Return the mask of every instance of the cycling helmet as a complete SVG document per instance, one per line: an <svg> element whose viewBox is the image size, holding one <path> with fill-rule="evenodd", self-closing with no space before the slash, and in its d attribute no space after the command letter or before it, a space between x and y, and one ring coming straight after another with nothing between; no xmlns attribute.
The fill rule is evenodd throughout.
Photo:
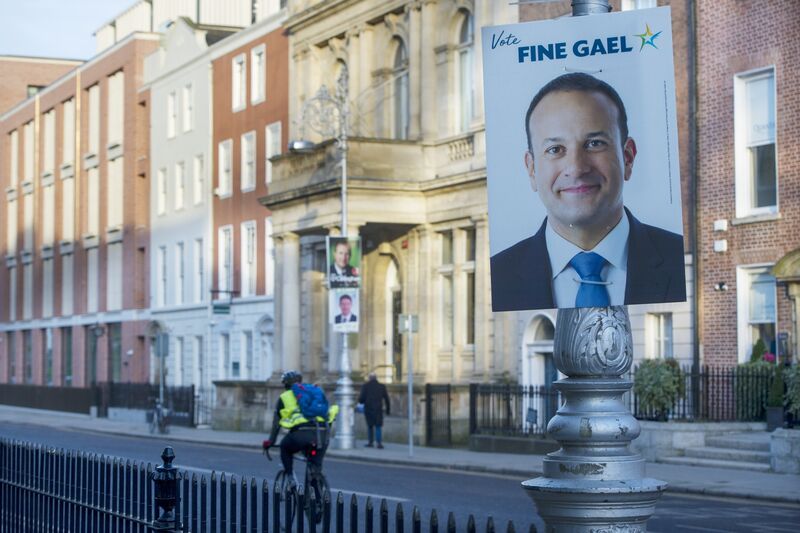
<svg viewBox="0 0 800 533"><path fill-rule="evenodd" d="M281 377L281 381L285 386L290 387L292 384L302 382L302 376L298 371L290 370L283 373Z"/></svg>

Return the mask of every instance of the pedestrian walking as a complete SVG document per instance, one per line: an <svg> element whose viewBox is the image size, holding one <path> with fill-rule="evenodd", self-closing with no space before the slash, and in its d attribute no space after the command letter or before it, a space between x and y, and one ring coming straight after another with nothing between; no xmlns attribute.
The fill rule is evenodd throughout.
<svg viewBox="0 0 800 533"><path fill-rule="evenodd" d="M359 397L358 402L364 406L364 413L368 430L368 442L365 447L373 447L374 443L377 442L377 448L382 449L383 404L385 401L386 409L386 415L390 415L390 402L386 386L378 381L375 373L368 374L368 381L362 385Z"/></svg>

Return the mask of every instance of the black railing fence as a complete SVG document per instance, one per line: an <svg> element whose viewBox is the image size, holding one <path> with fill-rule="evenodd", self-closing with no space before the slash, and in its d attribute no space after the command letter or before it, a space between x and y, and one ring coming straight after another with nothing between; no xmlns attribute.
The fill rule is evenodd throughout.
<svg viewBox="0 0 800 533"><path fill-rule="evenodd" d="M309 520L308 509L316 508L311 491L308 501L301 485L292 500L269 488L268 481L213 473L208 476L177 469L171 485L163 481L165 471L171 470L172 448L166 448L162 456L166 464L155 467L151 464L0 438L0 533L63 531L78 533L172 531L210 533L307 532L414 532L515 532L515 527L509 520L504 527L496 527L491 517L483 524L478 524L472 515L459 525L451 511L441 520L435 510L424 518L416 505L408 515L401 503L392 509L384 498L377 502L370 497L361 503L354 493L348 498L340 491L334 496L328 491L324 492L321 521ZM536 533L535 527L530 524L528 532Z"/></svg>
<svg viewBox="0 0 800 533"><path fill-rule="evenodd" d="M767 398L774 375L774 369L743 366L721 367L704 366L698 367L685 366L675 369L678 380L678 391L673 400L670 408L663 415L652 409L644 409L633 391L627 395L629 406L637 419L660 419L683 420L741 422L765 420ZM635 381L636 368L627 378Z"/></svg>
<svg viewBox="0 0 800 533"><path fill-rule="evenodd" d="M519 435L545 435L547 422L556 412L561 403L559 393L551 387L539 386L524 386L508 384L470 384L470 434Z"/></svg>
<svg viewBox="0 0 800 533"><path fill-rule="evenodd" d="M645 409L633 391L625 394L624 400L637 419L657 419L711 421L764 421L766 416L766 401L774 375L773 369L743 366L729 367L702 366L698 368L686 367L674 369L678 380L678 391L673 400L671 406L664 414L653 409ZM540 436L545 434L547 423L555 414L561 403L560 395L553 387L539 386L524 386L509 384L470 384L470 433L515 436ZM635 381L636 368L624 378Z"/></svg>

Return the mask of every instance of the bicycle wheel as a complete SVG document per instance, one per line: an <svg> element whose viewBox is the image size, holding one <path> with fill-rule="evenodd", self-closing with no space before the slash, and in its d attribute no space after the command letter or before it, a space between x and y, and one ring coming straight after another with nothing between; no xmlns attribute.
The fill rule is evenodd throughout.
<svg viewBox="0 0 800 533"><path fill-rule="evenodd" d="M309 472L306 492L308 500L308 515L309 521L316 523L320 523L323 517L324 501L323 499L326 492L329 492L328 482L322 472L318 471L316 472ZM311 499L311 494L313 494L313 506Z"/></svg>
<svg viewBox="0 0 800 533"><path fill-rule="evenodd" d="M291 476L287 476L285 471L281 470L276 476L274 483L274 489L280 496L281 507L280 511L284 516L284 523L288 526L287 530L291 530L291 525L294 518L297 502L297 494L296 483Z"/></svg>

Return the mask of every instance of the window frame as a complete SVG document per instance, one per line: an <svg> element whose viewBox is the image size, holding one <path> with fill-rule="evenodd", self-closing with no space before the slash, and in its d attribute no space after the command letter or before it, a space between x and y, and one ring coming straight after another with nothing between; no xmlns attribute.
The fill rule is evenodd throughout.
<svg viewBox="0 0 800 533"><path fill-rule="evenodd" d="M216 191L219 198L226 198L232 196L232 177L233 173L232 164L232 147L233 149L232 139L227 139L219 142L218 147L218 186ZM227 162L227 168L225 165Z"/></svg>
<svg viewBox="0 0 800 533"><path fill-rule="evenodd" d="M266 101L266 91L267 87L266 70L267 57L266 52L266 43L261 44L252 48L250 52L251 65L250 88L250 99L252 106L260 103ZM259 55L262 59L261 63L257 63L256 59Z"/></svg>
<svg viewBox="0 0 800 533"><path fill-rule="evenodd" d="M240 142L240 186L241 192L250 192L255 190L257 178L256 179L257 170L256 155L257 149L256 145L257 139L256 130L251 130L241 135Z"/></svg>
<svg viewBox="0 0 800 533"><path fill-rule="evenodd" d="M232 112L236 112L244 110L247 105L247 57L245 53L241 53L231 59L231 98Z"/></svg>
<svg viewBox="0 0 800 533"><path fill-rule="evenodd" d="M778 315L777 283L774 284L773 300L774 306L774 316L772 322L759 321L753 323L750 319L750 304L751 276L759 274L769 274L774 264L768 263L737 265L736 269L737 297L737 328L738 350L738 363L744 363L750 361L751 350L755 341L752 337L750 328L754 323L765 324L773 323L777 335Z"/></svg>

